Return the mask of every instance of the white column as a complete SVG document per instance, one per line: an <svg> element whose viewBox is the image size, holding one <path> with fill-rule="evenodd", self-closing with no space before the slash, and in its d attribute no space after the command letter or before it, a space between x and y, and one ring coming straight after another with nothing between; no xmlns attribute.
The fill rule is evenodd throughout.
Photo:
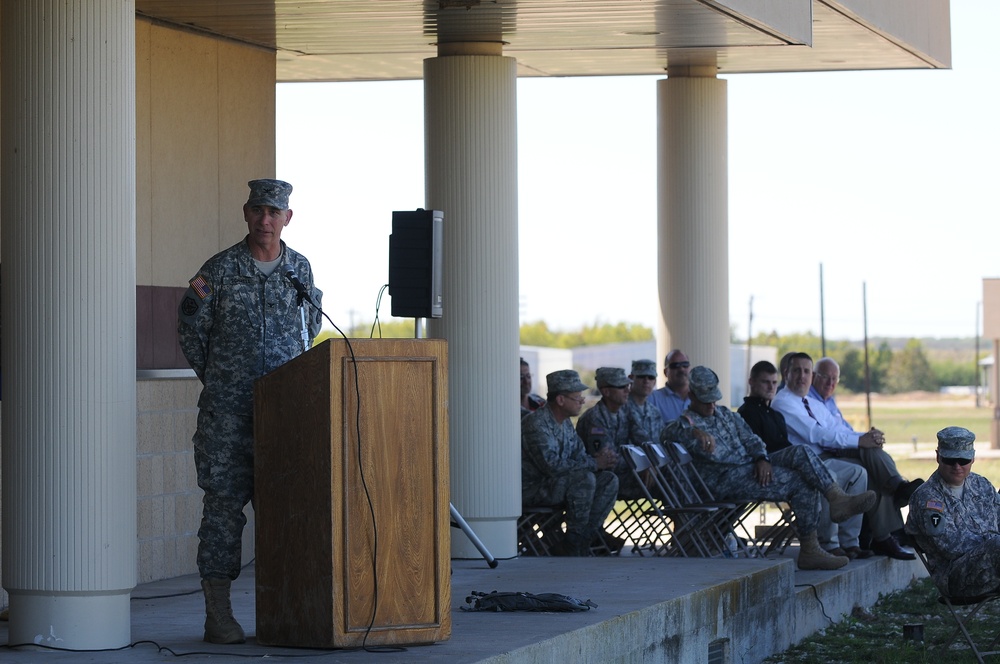
<svg viewBox="0 0 1000 664"><path fill-rule="evenodd" d="M683 350L693 364L710 366L719 375L721 392L728 396L730 382L729 327L727 112L726 81L716 79L714 67L669 69L667 79L658 81L658 278L661 323L658 336L658 362L674 347Z"/></svg>
<svg viewBox="0 0 1000 664"><path fill-rule="evenodd" d="M494 556L502 559L516 554L516 519L520 512L520 435L518 393L519 374L517 180L516 157L516 60L499 55L499 44L491 55L442 55L425 61L425 153L426 207L444 211L443 285L443 318L428 321L428 335L447 339L449 350L451 500ZM455 558L474 558L480 555L461 532L453 529L452 553ZM466 52L491 52L492 45L474 44ZM450 44L449 52L463 52L462 45Z"/></svg>
<svg viewBox="0 0 1000 664"><path fill-rule="evenodd" d="M3 91L0 109L0 189L3 193L2 289L3 443L3 583L10 595L9 644L35 643L76 650L120 647L130 643L129 594L136 582L135 399L135 8L132 2L116 0L12 0L4 2L0 38Z"/></svg>

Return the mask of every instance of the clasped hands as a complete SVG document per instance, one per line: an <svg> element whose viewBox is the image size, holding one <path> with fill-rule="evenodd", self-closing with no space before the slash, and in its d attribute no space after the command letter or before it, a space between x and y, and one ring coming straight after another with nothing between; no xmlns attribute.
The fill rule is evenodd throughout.
<svg viewBox="0 0 1000 664"><path fill-rule="evenodd" d="M613 445L605 444L600 447L598 451L594 455L596 465L599 470L606 470L615 468L619 460L619 456L615 450Z"/></svg>
<svg viewBox="0 0 1000 664"><path fill-rule="evenodd" d="M873 427L859 438L858 445L861 448L882 448L885 442L885 436L883 432Z"/></svg>

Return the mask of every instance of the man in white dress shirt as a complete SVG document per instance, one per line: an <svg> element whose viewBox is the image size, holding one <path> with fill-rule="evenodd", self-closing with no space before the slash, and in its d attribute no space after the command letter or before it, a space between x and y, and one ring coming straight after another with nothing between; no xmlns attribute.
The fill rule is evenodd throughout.
<svg viewBox="0 0 1000 664"><path fill-rule="evenodd" d="M813 361L806 353L796 353L790 359L785 379L786 387L775 396L771 406L785 417L790 443L809 446L820 458L837 458L862 465L868 473L868 488L880 495L876 506L868 513L872 535L872 549L875 553L901 560L914 560L914 554L902 547L892 534L904 525L898 508L905 503L920 481L908 482L900 476L893 459L883 448L885 440L884 433L874 428L864 433L855 432L843 419L837 421L822 402L809 398L809 392L813 379Z"/></svg>

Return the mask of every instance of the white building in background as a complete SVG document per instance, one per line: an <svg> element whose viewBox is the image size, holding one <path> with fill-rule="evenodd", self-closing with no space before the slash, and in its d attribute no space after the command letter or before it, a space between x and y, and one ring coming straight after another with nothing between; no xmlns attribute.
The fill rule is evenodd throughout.
<svg viewBox="0 0 1000 664"><path fill-rule="evenodd" d="M561 348L530 346L521 345L520 350L520 357L528 362L532 375L532 392L544 397L547 393L545 376L552 372L564 369L573 368L573 350Z"/></svg>

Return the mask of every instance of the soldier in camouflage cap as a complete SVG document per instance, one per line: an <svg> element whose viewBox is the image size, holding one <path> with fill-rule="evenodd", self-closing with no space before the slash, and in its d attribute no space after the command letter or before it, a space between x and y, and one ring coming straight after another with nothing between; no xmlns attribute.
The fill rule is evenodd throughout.
<svg viewBox="0 0 1000 664"><path fill-rule="evenodd" d="M629 420L631 429L635 432L636 439L642 442L655 442L660 440L660 433L664 424L662 416L650 398L655 386L657 375L656 364L652 359L633 360L630 378L631 382L628 400L625 407L626 415Z"/></svg>
<svg viewBox="0 0 1000 664"><path fill-rule="evenodd" d="M596 370L595 377L602 399L579 418L576 429L577 433L584 442L589 453L599 459L603 457L614 462L613 471L618 479L618 499L637 499L645 496L621 452L622 445L644 442L641 432L634 429L625 409L631 382L623 369L614 367L602 367ZM609 532L601 532L604 542L612 552L620 551L625 541Z"/></svg>
<svg viewBox="0 0 1000 664"><path fill-rule="evenodd" d="M272 179L259 179L248 182L250 191L246 205L253 206L273 207L279 210L289 210L289 197L292 191L292 185L284 181Z"/></svg>
<svg viewBox="0 0 1000 664"><path fill-rule="evenodd" d="M249 232L242 241L210 258L190 281L179 307L178 331L181 350L203 385L200 397L197 429L193 438L198 484L204 491L202 523L199 530L198 565L206 600L205 640L214 643L242 643L246 636L231 612L230 584L241 572L241 536L246 520L242 511L253 495L253 382L303 351L296 289L285 275L291 270L299 279L316 305L308 311L310 341L320 330L321 291L314 287L310 263L305 257L286 246L279 236L292 217L287 198L292 188L288 183L270 179L249 181L250 193L242 212Z"/></svg>
<svg viewBox="0 0 1000 664"><path fill-rule="evenodd" d="M974 434L966 429L952 425L938 432L937 469L930 478L915 490L910 499L906 530L926 554L930 575L941 592L953 596L971 596L1000 590L1000 497L988 479L970 471L975 459Z"/></svg>
<svg viewBox="0 0 1000 664"><path fill-rule="evenodd" d="M548 394L563 394L577 392L582 392L590 388L580 380L579 373L574 370L561 370L549 373L546 377Z"/></svg>
<svg viewBox="0 0 1000 664"><path fill-rule="evenodd" d="M564 507L567 530L564 540L556 550L557 555L589 556L591 542L599 533L617 495L618 479L610 469L614 467L615 460L606 456L594 457L587 454L583 442L574 429L570 418L580 415L584 401L583 391L587 388L574 370L563 370L547 374L548 395L545 406L524 416L521 421L522 501L524 506Z"/></svg>

